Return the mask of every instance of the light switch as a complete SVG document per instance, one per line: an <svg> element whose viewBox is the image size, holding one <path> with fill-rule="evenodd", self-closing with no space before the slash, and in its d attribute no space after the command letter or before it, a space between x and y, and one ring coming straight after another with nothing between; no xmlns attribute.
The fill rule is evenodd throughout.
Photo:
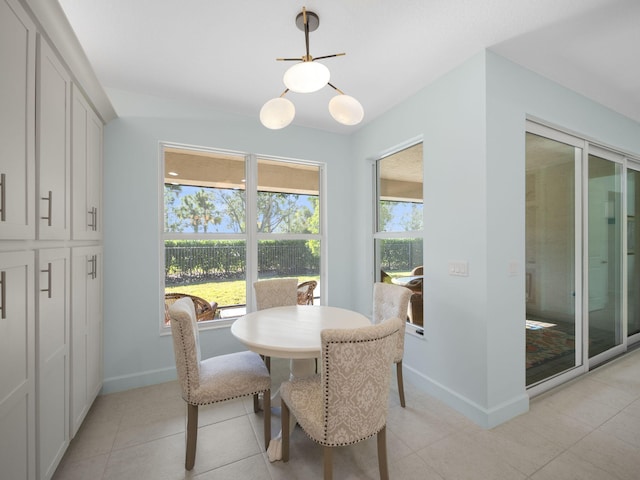
<svg viewBox="0 0 640 480"><path fill-rule="evenodd" d="M468 276L469 274L468 266L468 262L464 261L449 261L449 274L455 276Z"/></svg>
<svg viewBox="0 0 640 480"><path fill-rule="evenodd" d="M510 261L509 264L508 268L508 272L509 276L517 276L519 271L519 265L517 261Z"/></svg>

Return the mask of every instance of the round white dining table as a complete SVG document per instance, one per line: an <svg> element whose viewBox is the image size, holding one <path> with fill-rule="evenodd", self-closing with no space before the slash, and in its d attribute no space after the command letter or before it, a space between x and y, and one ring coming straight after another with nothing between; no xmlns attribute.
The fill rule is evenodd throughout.
<svg viewBox="0 0 640 480"><path fill-rule="evenodd" d="M237 319L231 326L231 332L237 339L251 350L261 355L291 359L291 378L306 376L315 372L315 359L321 357L321 345L320 332L325 329L342 328L355 328L371 325L370 319L360 313L336 307L315 305L299 305L270 308L249 313ZM281 460L281 433L271 440L267 451L270 461ZM290 425L295 426L294 418Z"/></svg>
<svg viewBox="0 0 640 480"><path fill-rule="evenodd" d="M298 305L270 308L249 313L236 320L231 327L231 331L234 336L251 350L262 355L293 359L318 358L321 354L320 332L324 329L337 328L353 328L371 325L370 320L360 313L336 307L315 305Z"/></svg>

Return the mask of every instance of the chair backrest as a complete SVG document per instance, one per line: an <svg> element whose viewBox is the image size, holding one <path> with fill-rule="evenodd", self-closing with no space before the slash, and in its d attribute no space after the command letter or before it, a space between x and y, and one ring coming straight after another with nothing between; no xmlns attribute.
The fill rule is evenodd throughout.
<svg viewBox="0 0 640 480"><path fill-rule="evenodd" d="M317 282L313 280L309 280L301 283L297 287L297 303L300 305L313 305L314 291L317 285Z"/></svg>
<svg viewBox="0 0 640 480"><path fill-rule="evenodd" d="M410 274L413 276L414 275L423 275L423 270L424 272L423 266L418 266L413 268Z"/></svg>
<svg viewBox="0 0 640 480"><path fill-rule="evenodd" d="M199 297L183 293L165 293L165 320L168 325L170 319L168 313L169 307L178 300L185 297L189 297L193 301L196 312L196 317L197 321L214 320L217 307L217 302L209 302Z"/></svg>
<svg viewBox="0 0 640 480"><path fill-rule="evenodd" d="M274 307L285 306L290 306L297 305L297 292L298 278L283 278L277 279L262 280L254 282L254 287L256 299L256 306L257 310L261 310Z"/></svg>
<svg viewBox="0 0 640 480"><path fill-rule="evenodd" d="M408 315L408 307L412 292L407 288L397 285L379 282L375 282L373 290L373 313L372 322L377 325L388 319L397 317L406 320ZM400 330L397 339L393 362L398 362L402 360L404 351L404 342L406 322L404 322Z"/></svg>
<svg viewBox="0 0 640 480"><path fill-rule="evenodd" d="M191 402L191 395L200 387L200 364L201 358L198 329L195 310L193 302L188 296L178 300L169 307L169 312L178 380L181 386L183 399L189 403Z"/></svg>
<svg viewBox="0 0 640 480"><path fill-rule="evenodd" d="M386 425L390 378L390 369L396 337L404 321L397 318L379 324L353 329L326 329L321 332L322 356L323 367L321 377L324 406L324 432L315 432L320 433L325 445L333 446L344 445L357 442L376 434Z"/></svg>

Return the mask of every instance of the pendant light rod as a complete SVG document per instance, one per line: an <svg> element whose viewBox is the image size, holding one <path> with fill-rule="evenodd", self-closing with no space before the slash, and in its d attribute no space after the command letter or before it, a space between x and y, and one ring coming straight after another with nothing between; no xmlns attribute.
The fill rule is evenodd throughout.
<svg viewBox="0 0 640 480"><path fill-rule="evenodd" d="M344 95L344 92L342 91L331 83L329 81L327 84L336 91L340 94Z"/></svg>
<svg viewBox="0 0 640 480"><path fill-rule="evenodd" d="M302 60L305 61L312 61L312 57L310 56L309 45L309 27L307 17L306 9L303 5L302 10L303 20L305 37L306 51L306 57Z"/></svg>

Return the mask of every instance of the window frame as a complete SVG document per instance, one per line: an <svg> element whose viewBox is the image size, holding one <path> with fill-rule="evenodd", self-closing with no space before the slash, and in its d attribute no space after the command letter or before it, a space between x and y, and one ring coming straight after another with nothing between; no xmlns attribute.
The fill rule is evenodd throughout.
<svg viewBox="0 0 640 480"><path fill-rule="evenodd" d="M381 240L406 239L420 239L423 243L423 256L422 263L424 266L424 230L425 226L424 221L424 149L423 151L422 164L423 168L422 173L423 177L422 179L423 215L422 230L398 231L379 231L379 212L380 192L381 188L380 184L379 167L379 162L391 156L420 144L424 146L423 135L408 140L385 151L373 158L371 162L373 190L372 201L373 205L372 239L373 261L373 282L380 282L381 261L380 254L377 247L377 242ZM423 327L407 322L407 327L411 327L413 332L423 329Z"/></svg>
<svg viewBox="0 0 640 480"><path fill-rule="evenodd" d="M327 243L325 238L326 226L326 164L323 162L227 150L202 146L196 146L162 141L159 145L159 210L160 214L159 231L159 242L160 270L158 290L160 298L161 312L164 312L165 272L165 240L243 240L246 244L245 266L246 270L245 284L246 292L246 312L255 310L255 300L252 286L258 277L258 243L263 240L318 240L320 244L320 277L318 282L321 291L326 292L325 281ZM233 233L208 232L204 233L180 232L165 232L165 209L164 196L165 174L165 149L176 149L216 155L230 155L244 158L245 171L246 225L245 232ZM264 160L310 166L318 169L319 181L319 234L287 233L257 233L258 165L259 160ZM205 330L229 327L238 316L198 322L199 330ZM163 313L159 321L161 335L167 335L171 333L170 325L165 325ZM323 293L321 303L325 303L327 294Z"/></svg>

